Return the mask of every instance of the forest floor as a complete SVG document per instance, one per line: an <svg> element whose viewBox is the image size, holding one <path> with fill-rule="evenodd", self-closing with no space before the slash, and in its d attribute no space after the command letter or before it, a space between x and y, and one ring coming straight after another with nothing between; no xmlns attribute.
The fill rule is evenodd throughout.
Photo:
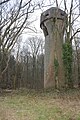
<svg viewBox="0 0 80 120"><path fill-rule="evenodd" d="M39 92L32 90L28 90L23 89L23 90L5 91L3 91L0 95L0 120L80 120L80 91L79 89L65 90L54 90L38 91Z"/></svg>

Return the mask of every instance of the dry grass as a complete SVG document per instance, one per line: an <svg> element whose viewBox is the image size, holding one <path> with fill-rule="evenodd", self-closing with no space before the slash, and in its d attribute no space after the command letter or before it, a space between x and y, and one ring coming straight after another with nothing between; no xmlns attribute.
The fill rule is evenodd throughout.
<svg viewBox="0 0 80 120"><path fill-rule="evenodd" d="M80 120L80 90L76 89L74 89L72 90L55 90L39 91L37 92L33 90L25 90L13 91L9 93L8 93L4 91L0 96L0 120Z"/></svg>

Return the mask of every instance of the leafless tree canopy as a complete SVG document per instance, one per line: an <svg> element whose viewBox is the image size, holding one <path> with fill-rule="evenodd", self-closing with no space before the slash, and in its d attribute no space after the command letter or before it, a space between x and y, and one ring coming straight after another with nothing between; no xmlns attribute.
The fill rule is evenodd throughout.
<svg viewBox="0 0 80 120"><path fill-rule="evenodd" d="M10 57L7 57L11 55L10 54L10 53L15 44L18 39L19 35L20 36L26 27L26 29L30 27L29 26L31 22L30 15L32 15L32 14L36 8L38 8L39 5L40 7L39 2L35 2L34 0L26 0L28 1L22 0L4 0L6 1L2 1L0 4L0 16L1 14L0 19L0 52L2 55L0 62L0 67L2 63L2 60L3 62L5 56L4 54L8 55L7 56L6 65L2 71L4 72L2 72L3 74L6 70L8 66L9 59Z"/></svg>
<svg viewBox="0 0 80 120"><path fill-rule="evenodd" d="M3 83L7 84L13 87L13 88L20 87L24 87L26 84L27 88L30 84L32 88L36 87L41 84L42 87L42 83L40 83L43 78L44 74L44 51L43 46L42 39L37 37L32 37L28 38L26 43L24 43L25 45L23 49L21 50L20 46L22 43L19 42L20 36L24 31L26 29L32 30L34 28L30 28L30 24L34 21L32 16L33 16L34 11L40 9L43 11L45 8L47 9L55 6L64 10L67 14L67 16L65 28L65 40L70 42L75 49L73 49L74 53L73 51L73 78L80 86L80 21L79 16L80 18L79 9L79 5L80 7L79 0L77 3L77 0L71 0L69 5L68 7L67 1L69 0L61 0L61 2L58 0L48 0L48 2L46 2L46 0L1 0L0 3L0 82ZM12 55L11 51L12 51L16 42L17 42L16 53L18 55ZM60 5L64 4L63 5L63 6Z"/></svg>
<svg viewBox="0 0 80 120"><path fill-rule="evenodd" d="M25 28L26 27L27 29L27 25L28 27L30 23L29 18L30 14L33 13L37 5L38 4L36 4L31 0L29 0L26 2L23 0L13 2L13 5L12 2L13 1L9 0L11 1L5 4L7 5L2 5L1 8L0 13L1 11L0 25L0 29L1 39L0 37L1 41L0 46L2 49L7 48L7 50L11 49L15 43L17 38L22 32Z"/></svg>
<svg viewBox="0 0 80 120"><path fill-rule="evenodd" d="M5 1L1 1L0 4L1 5L11 0L3 0Z"/></svg>

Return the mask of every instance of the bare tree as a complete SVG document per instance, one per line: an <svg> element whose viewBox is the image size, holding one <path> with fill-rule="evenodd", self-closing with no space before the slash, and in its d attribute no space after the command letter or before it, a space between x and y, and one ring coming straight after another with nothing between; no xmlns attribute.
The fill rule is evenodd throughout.
<svg viewBox="0 0 80 120"><path fill-rule="evenodd" d="M2 57L1 58L0 63L0 67L1 67L3 59L5 59L4 53L6 53L7 57L8 56L6 61L6 65L3 70L2 69L1 71L0 69L1 73L0 71L0 75L5 72L6 71L7 67L6 66L8 66L9 57L10 53L16 42L19 36L20 36L26 27L26 29L30 27L29 26L31 22L30 18L29 20L30 14L32 14L33 13L37 6L39 6L39 2L36 2L36 3L32 0L28 0L26 1L22 0L14 1L14 2L11 0L6 0L2 2L1 2L0 14L1 12L0 21L0 52ZM2 3L6 3L4 4L2 4ZM2 71L3 71L4 71L3 73Z"/></svg>
<svg viewBox="0 0 80 120"><path fill-rule="evenodd" d="M21 59L23 66L23 71L22 76L24 85L22 86L26 85L26 87L30 87L29 86L32 88L38 88L38 84L41 88L40 83L41 85L41 78L43 81L42 76L43 78L42 74L44 73L43 70L44 65L43 67L44 60L43 59L44 54L43 45L44 47L43 39L38 37L29 37L25 42L21 55L22 56L24 57L21 57L22 61Z"/></svg>
<svg viewBox="0 0 80 120"><path fill-rule="evenodd" d="M38 55L39 55L41 50L41 46L43 41L41 38L36 37L32 37L28 39L29 43L28 44L31 51L32 56L33 60L32 65L32 73L33 83L33 87L37 88L38 80L37 82L38 78L37 80L38 73L37 68L37 63Z"/></svg>
<svg viewBox="0 0 80 120"><path fill-rule="evenodd" d="M80 25L76 26L76 22L78 25L79 17L80 17L78 9L79 5L79 2L78 4L72 0L71 0L70 5L70 7L68 8L66 0L64 0L64 9L67 14L66 25L65 27L66 31L66 36L65 41L72 46L72 50L73 48L74 43L76 47L75 46L76 50L77 63L78 67L78 83L80 83L79 80L80 82L80 75L79 60L78 47L76 45L80 46L79 45L79 41L78 43L79 39L78 40L77 38L75 42L75 37L78 38L76 36L79 34L80 30L80 26L78 26ZM73 82L73 78L70 82L72 81L71 85ZM78 11L76 14L76 9ZM72 78L72 74L71 76L70 80ZM69 71L72 73L71 71L73 70L71 70ZM73 62L75 62L74 60ZM70 68L72 69L72 67ZM73 58L72 59L73 61Z"/></svg>
<svg viewBox="0 0 80 120"><path fill-rule="evenodd" d="M5 1L1 1L0 4L1 5L11 0L3 0Z"/></svg>
<svg viewBox="0 0 80 120"><path fill-rule="evenodd" d="M74 39L75 45L75 52L74 56L76 57L73 57L77 59L74 59L74 64L76 64L76 66L74 68L75 73L77 73L77 74L76 78L77 76L78 87L80 87L80 37L78 33L77 36L76 35ZM76 70L76 68L77 68L77 69Z"/></svg>

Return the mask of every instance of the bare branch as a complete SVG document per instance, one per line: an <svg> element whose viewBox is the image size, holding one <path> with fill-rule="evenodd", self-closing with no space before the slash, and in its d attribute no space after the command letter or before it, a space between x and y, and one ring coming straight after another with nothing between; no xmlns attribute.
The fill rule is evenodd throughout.
<svg viewBox="0 0 80 120"><path fill-rule="evenodd" d="M77 29L75 33L71 36L70 41L72 41L76 34L80 32L80 28L78 29Z"/></svg>
<svg viewBox="0 0 80 120"><path fill-rule="evenodd" d="M0 3L1 6L3 4L10 1L11 0L5 0L1 2Z"/></svg>

